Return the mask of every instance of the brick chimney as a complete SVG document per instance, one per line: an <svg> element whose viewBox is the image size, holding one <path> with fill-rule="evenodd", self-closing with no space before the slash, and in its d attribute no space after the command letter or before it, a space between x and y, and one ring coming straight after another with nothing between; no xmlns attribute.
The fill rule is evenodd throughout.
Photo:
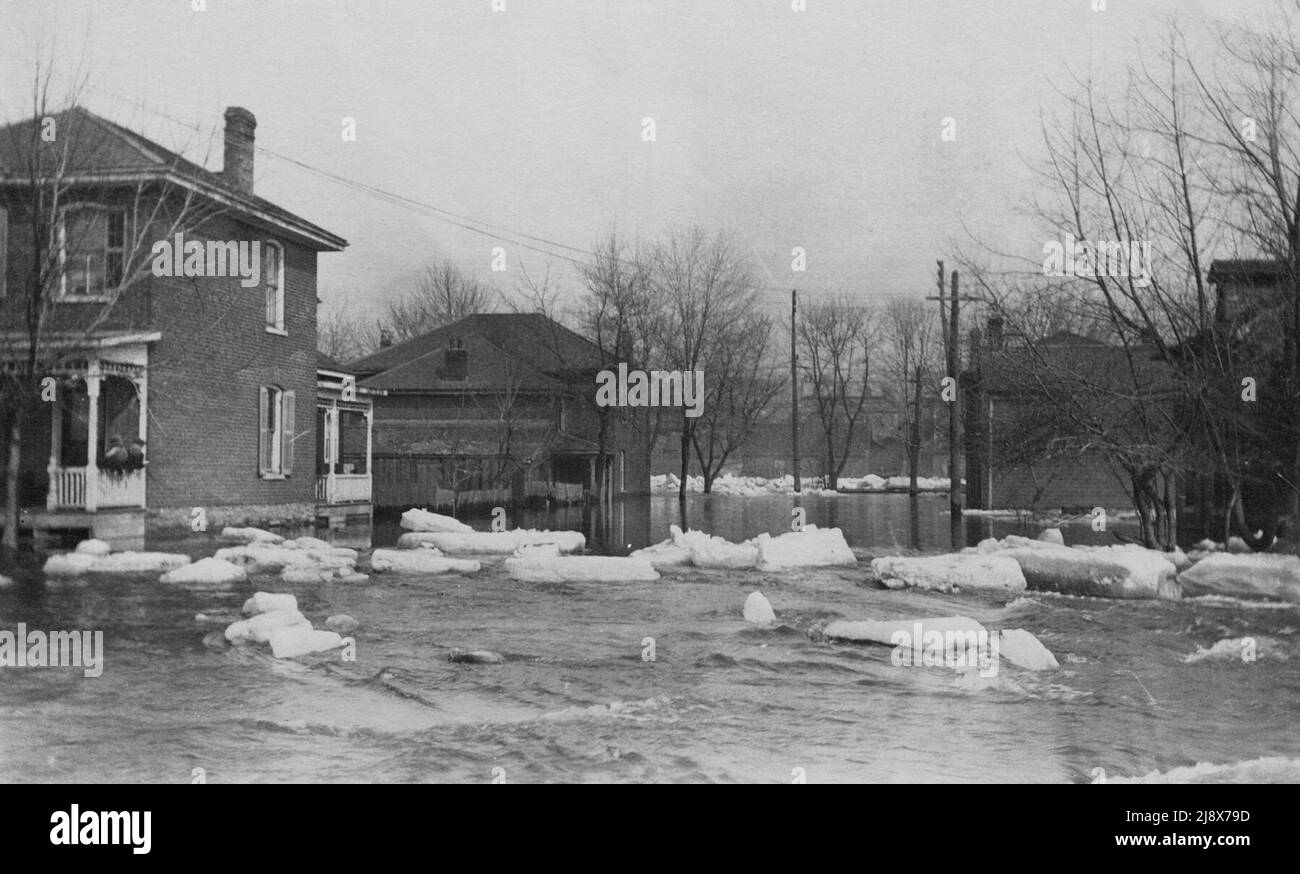
<svg viewBox="0 0 1300 874"><path fill-rule="evenodd" d="M224 159L222 175L233 188L252 195L254 178L254 151L256 120L252 112L240 107L228 107L224 114L225 127L224 132Z"/></svg>

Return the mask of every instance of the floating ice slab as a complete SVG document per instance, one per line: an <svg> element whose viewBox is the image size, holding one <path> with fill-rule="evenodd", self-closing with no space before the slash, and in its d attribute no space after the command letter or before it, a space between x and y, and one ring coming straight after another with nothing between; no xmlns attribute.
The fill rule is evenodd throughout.
<svg viewBox="0 0 1300 874"><path fill-rule="evenodd" d="M1180 596L1176 567L1166 554L1136 545L1066 547L1016 536L1010 536L1000 541L988 540L981 542L973 552L1013 557L1021 566L1028 588L1077 595L1116 598L1158 598L1175 599Z"/></svg>
<svg viewBox="0 0 1300 874"><path fill-rule="evenodd" d="M894 633L905 633L910 641L919 624L922 635L933 631L941 634L956 633L987 633L985 628L978 622L967 617L954 616L914 619L853 621L847 620L836 620L828 624L824 630L825 637L834 639L895 646Z"/></svg>
<svg viewBox="0 0 1300 874"><path fill-rule="evenodd" d="M1065 546L1064 536L1059 528L1048 528L1041 531L1037 537L1038 541Z"/></svg>
<svg viewBox="0 0 1300 874"><path fill-rule="evenodd" d="M276 658L291 658L303 655L331 650L343 645L343 638L335 631L315 630L308 626L275 627L267 637L273 654Z"/></svg>
<svg viewBox="0 0 1300 874"><path fill-rule="evenodd" d="M160 578L161 583L203 584L220 585L243 581L247 579L247 573L243 568L224 560L209 557L163 574Z"/></svg>
<svg viewBox="0 0 1300 874"><path fill-rule="evenodd" d="M745 569L757 567L759 555L758 547L752 540L739 543L731 543L720 537L712 537L707 540L693 545L691 549L691 563L699 568L718 569Z"/></svg>
<svg viewBox="0 0 1300 874"><path fill-rule="evenodd" d="M88 573L164 573L191 564L191 559L187 555L152 552L120 552L96 559L88 569Z"/></svg>
<svg viewBox="0 0 1300 874"><path fill-rule="evenodd" d="M444 557L429 550L421 550L376 549L370 559L372 573L434 574L454 572L459 573L473 573L481 570L479 561Z"/></svg>
<svg viewBox="0 0 1300 874"><path fill-rule="evenodd" d="M420 509L413 508L404 512L401 517L400 526L405 529L413 531L434 532L469 532L474 530L469 526L450 516L435 513Z"/></svg>
<svg viewBox="0 0 1300 874"><path fill-rule="evenodd" d="M1202 559L1180 574L1178 581L1186 595L1219 595L1250 599L1260 599L1300 603L1300 557L1287 555L1215 553Z"/></svg>
<svg viewBox="0 0 1300 874"><path fill-rule="evenodd" d="M1023 592L1026 588L1025 577L1017 560L1009 556L958 553L944 555L911 557L887 556L873 559L871 566L884 585L892 589L909 587L947 592L957 589L965 591Z"/></svg>
<svg viewBox="0 0 1300 874"><path fill-rule="evenodd" d="M75 553L80 554L92 555L99 557L108 556L111 552L111 547L107 542L97 539L89 539L79 542L75 548Z"/></svg>
<svg viewBox="0 0 1300 874"><path fill-rule="evenodd" d="M755 591L747 596L743 609L743 617L748 622L760 624L770 624L776 622L776 617L770 601L759 592Z"/></svg>
<svg viewBox="0 0 1300 874"><path fill-rule="evenodd" d="M588 556L561 556L557 557L513 557L505 560L505 568L512 579L530 582L599 581L650 581L659 579L659 575L648 560L628 557Z"/></svg>
<svg viewBox="0 0 1300 874"><path fill-rule="evenodd" d="M239 645L250 643L266 643L269 639L269 635L274 629L283 627L304 626L310 629L310 622L298 610L274 610L258 614L250 618L234 622L226 629L225 636L231 643Z"/></svg>
<svg viewBox="0 0 1300 874"><path fill-rule="evenodd" d="M856 564L857 560L839 528L821 529L809 524L803 531L786 533L775 537L760 535L755 541L757 548L757 568L761 571L773 571L804 567L848 566Z"/></svg>
<svg viewBox="0 0 1300 874"><path fill-rule="evenodd" d="M0 574L0 589L7 588L15 585L15 581L11 578Z"/></svg>
<svg viewBox="0 0 1300 874"><path fill-rule="evenodd" d="M298 604L295 596L290 593L270 593L259 591L246 600L242 608L243 615L250 616L279 610L298 611Z"/></svg>
<svg viewBox="0 0 1300 874"><path fill-rule="evenodd" d="M450 555L479 554L510 555L521 546L539 544L555 544L563 554L573 552L585 547L585 537L581 532L516 529L502 532L440 532L431 534L422 540L422 544L435 547Z"/></svg>
<svg viewBox="0 0 1300 874"><path fill-rule="evenodd" d="M285 540L282 536L266 530L254 527L228 527L221 529L220 540L248 545L256 543L280 544Z"/></svg>
<svg viewBox="0 0 1300 874"><path fill-rule="evenodd" d="M438 532L429 532L420 531L405 533L399 536L395 547L399 549L417 549L422 548L432 550L439 554L443 554L435 546L431 539L438 536Z"/></svg>
<svg viewBox="0 0 1300 874"><path fill-rule="evenodd" d="M255 544L219 549L214 556L241 566L250 574L280 574L287 566L300 565L349 569L355 565L357 554L355 550L340 548L331 548L327 550L296 548L287 545Z"/></svg>
<svg viewBox="0 0 1300 874"><path fill-rule="evenodd" d="M1000 659L1004 659L1016 666L1030 671L1059 670L1059 663L1051 652L1031 633L1023 629L1004 629L999 632L998 651Z"/></svg>
<svg viewBox="0 0 1300 874"><path fill-rule="evenodd" d="M44 564L43 569L45 576L59 578L75 577L87 573L90 567L99 560L99 556L83 553L69 553L50 556Z"/></svg>
<svg viewBox="0 0 1300 874"><path fill-rule="evenodd" d="M359 621L347 614L337 614L327 618L326 623L327 629L342 634L348 634L356 630L359 626Z"/></svg>

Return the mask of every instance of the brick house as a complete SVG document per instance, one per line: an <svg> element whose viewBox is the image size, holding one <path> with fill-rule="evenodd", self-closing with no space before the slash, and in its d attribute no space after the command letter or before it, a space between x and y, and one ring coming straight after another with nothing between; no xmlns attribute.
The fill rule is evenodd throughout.
<svg viewBox="0 0 1300 874"><path fill-rule="evenodd" d="M374 397L374 501L380 507L438 506L443 494L510 489L512 499L550 494L596 494L601 420L594 402L597 374L605 357L594 343L538 313L472 315L426 334L383 349L350 365L361 389L383 394ZM607 415L604 475L608 495L649 491L648 458L626 425Z"/></svg>
<svg viewBox="0 0 1300 874"><path fill-rule="evenodd" d="M347 241L253 194L255 117L234 106L225 111L223 170L211 172L139 135L80 108L0 128L0 338L0 368L25 356L28 342L22 319L27 277L33 272L37 227L46 217L34 208L34 191L61 184L63 206L47 232L58 241L60 274L40 351L56 386L43 415L26 427L20 495L24 527L84 529L122 544L142 542L145 528L189 526L195 508L203 509L208 524L311 521L317 483L312 464L317 383L316 322L318 253L342 251ZM185 241L200 241L208 255L230 243L259 247L257 283L247 286L241 275L156 275L153 246L182 230ZM147 466L121 463L122 448L142 445ZM57 134L49 143L40 134L52 117Z"/></svg>

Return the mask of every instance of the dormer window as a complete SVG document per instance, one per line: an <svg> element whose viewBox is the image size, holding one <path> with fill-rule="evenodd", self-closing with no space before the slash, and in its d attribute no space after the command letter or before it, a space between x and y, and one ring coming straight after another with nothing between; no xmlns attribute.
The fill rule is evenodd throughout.
<svg viewBox="0 0 1300 874"><path fill-rule="evenodd" d="M62 296L69 299L102 300L123 281L125 242L125 211L93 205L78 205L62 210L59 228L59 251L62 279Z"/></svg>
<svg viewBox="0 0 1300 874"><path fill-rule="evenodd" d="M263 268L264 283L266 294L266 331L274 333L285 334L284 263L283 247L273 241L266 241Z"/></svg>

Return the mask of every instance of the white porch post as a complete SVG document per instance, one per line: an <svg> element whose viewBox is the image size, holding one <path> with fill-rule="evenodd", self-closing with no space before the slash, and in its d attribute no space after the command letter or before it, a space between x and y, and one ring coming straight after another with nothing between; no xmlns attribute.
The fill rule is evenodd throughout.
<svg viewBox="0 0 1300 874"><path fill-rule="evenodd" d="M139 414L137 431L140 441L147 441L147 420L148 398L147 365L135 381L138 396ZM147 485L148 479L145 468L141 468L138 473L141 481L141 506L147 506ZM146 459L148 454L146 446Z"/></svg>
<svg viewBox="0 0 1300 874"><path fill-rule="evenodd" d="M91 359L86 379L88 399L88 424L85 509L89 512L96 512L98 501L98 453L99 435L98 420L101 373L99 359Z"/></svg>
<svg viewBox="0 0 1300 874"><path fill-rule="evenodd" d="M325 499L327 503L334 503L336 492L336 461L338 457L339 423L339 412L336 400L331 399L325 415L327 440L325 450L327 469L327 486Z"/></svg>
<svg viewBox="0 0 1300 874"><path fill-rule="evenodd" d="M367 495L368 502L373 500L373 477L372 458L373 436L373 424L374 416L373 403L371 403L365 411L365 416L367 424L366 465L366 471L370 484L370 488Z"/></svg>
<svg viewBox="0 0 1300 874"><path fill-rule="evenodd" d="M51 511L56 510L58 503L59 476L61 469L62 420L62 411L59 385L56 380L54 391L54 400L51 406L51 441L49 462L47 468L49 482L47 496L47 509Z"/></svg>

